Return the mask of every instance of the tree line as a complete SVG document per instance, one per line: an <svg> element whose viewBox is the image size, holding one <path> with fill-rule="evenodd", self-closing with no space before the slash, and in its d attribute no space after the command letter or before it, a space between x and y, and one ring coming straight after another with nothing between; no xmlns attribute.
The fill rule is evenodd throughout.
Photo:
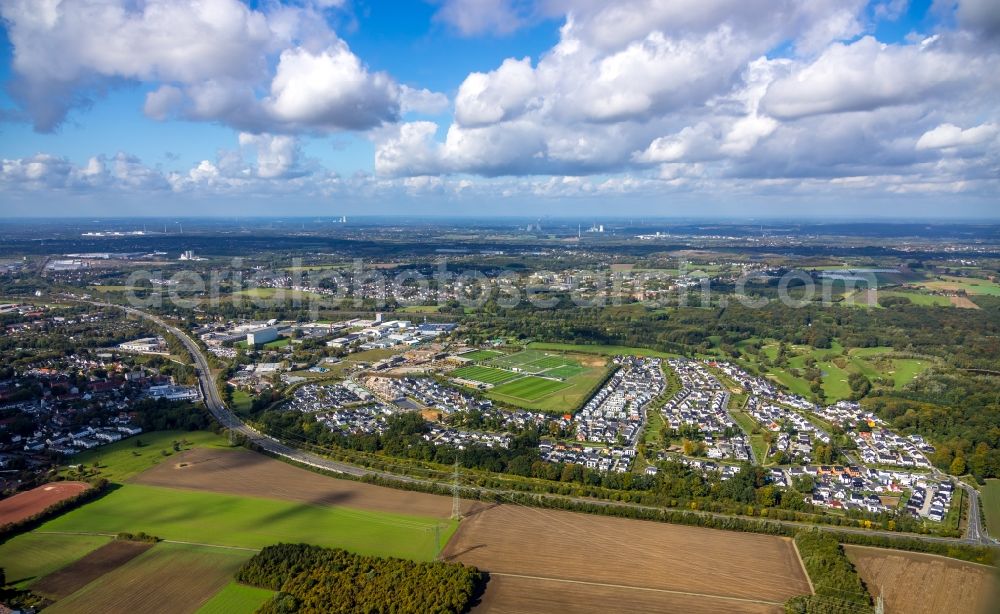
<svg viewBox="0 0 1000 614"><path fill-rule="evenodd" d="M854 567L837 538L832 535L814 530L808 530L795 534L794 541L814 590L814 594L794 597L785 604L786 614L856 614L860 612L873 612L871 597Z"/></svg>
<svg viewBox="0 0 1000 614"><path fill-rule="evenodd" d="M257 611L263 614L282 614L291 613L312 614L365 612L369 613L398 612L456 613L465 611L482 586L485 576L475 568L458 563L435 562L417 562L401 559L358 555L342 550L303 544L279 544L264 548L236 572L236 581L279 592Z"/></svg>

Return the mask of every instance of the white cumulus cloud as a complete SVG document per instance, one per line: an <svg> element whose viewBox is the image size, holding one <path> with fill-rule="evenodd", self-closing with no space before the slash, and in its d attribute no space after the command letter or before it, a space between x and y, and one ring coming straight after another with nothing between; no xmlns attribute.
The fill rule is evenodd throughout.
<svg viewBox="0 0 1000 614"><path fill-rule="evenodd" d="M986 123L973 127L964 130L954 124L946 123L922 134L916 144L916 150L939 149L972 146L995 140L1000 131L1000 126L994 123Z"/></svg>
<svg viewBox="0 0 1000 614"><path fill-rule="evenodd" d="M81 106L121 80L155 84L158 88L147 95L144 110L150 117L161 120L175 115L191 119L220 122L253 132L362 130L396 120L400 111L400 89L393 79L384 73L369 71L343 40L339 39L319 12L332 5L328 2L287 6L268 2L255 9L237 0L84 0L60 1L11 0L0 5L14 53L11 94L39 131L48 132L61 125L70 109ZM270 94L259 98L259 90Z"/></svg>

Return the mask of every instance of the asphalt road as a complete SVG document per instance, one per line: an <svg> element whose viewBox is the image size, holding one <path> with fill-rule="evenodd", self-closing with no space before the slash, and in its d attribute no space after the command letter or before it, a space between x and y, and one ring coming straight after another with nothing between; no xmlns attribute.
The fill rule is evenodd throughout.
<svg viewBox="0 0 1000 614"><path fill-rule="evenodd" d="M970 486L961 483L960 486L969 496L970 505L969 509L966 535L966 539L975 542L979 542L990 543L981 526L979 508L979 501L978 492Z"/></svg>
<svg viewBox="0 0 1000 614"><path fill-rule="evenodd" d="M166 329L180 339L190 353L194 361L206 406L221 425L246 437L259 447L272 454L327 471L355 476L376 476L399 482L440 485L439 482L373 470L332 460L285 444L272 437L264 435L242 421L226 407L219 392L207 361L201 349L187 333L156 316L134 308L104 303L92 303L104 306L122 308L130 314L147 319ZM837 527L790 521L759 519L766 523L798 528L809 528L813 527L832 532L877 535L893 538L912 538L927 542L946 543L962 543L974 545L993 545L997 543L986 535L981 526L978 507L978 491L959 481L960 486L970 494L970 510L967 534L961 538L941 537L856 528ZM650 506L557 495L540 494L534 496L544 499L568 499L576 502L604 506L624 506L650 510L662 509ZM463 485L463 491L473 490L502 497L527 494L519 491L507 490L496 490ZM719 518L731 518L724 514L694 511L690 513Z"/></svg>
<svg viewBox="0 0 1000 614"><path fill-rule="evenodd" d="M330 471L358 476L373 474L399 479L406 476L382 474L363 468L330 460L311 453L294 448L262 434L243 422L227 408L221 397L206 358L197 343L184 331L156 316L131 307L124 307L125 311L133 315L147 319L166 329L182 341L194 360L200 387L207 408L221 425L252 440L258 446L271 453L305 464Z"/></svg>

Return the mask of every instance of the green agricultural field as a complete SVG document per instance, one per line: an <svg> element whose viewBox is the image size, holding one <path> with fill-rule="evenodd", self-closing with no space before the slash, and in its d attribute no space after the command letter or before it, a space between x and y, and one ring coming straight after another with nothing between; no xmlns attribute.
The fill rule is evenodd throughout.
<svg viewBox="0 0 1000 614"><path fill-rule="evenodd" d="M477 366L473 365L458 368L449 374L453 377L490 384L499 384L513 380L522 377L522 375L508 371L489 367Z"/></svg>
<svg viewBox="0 0 1000 614"><path fill-rule="evenodd" d="M336 298L312 292L282 288L275 288L260 287L256 288L251 288L232 293L237 296L243 296L254 299L279 300L324 300Z"/></svg>
<svg viewBox="0 0 1000 614"><path fill-rule="evenodd" d="M951 300L946 296L941 296L923 293L924 292L905 290L878 290L877 295L879 300L889 297L896 297L909 299L912 304L920 306L928 306L951 307ZM868 306L860 297L856 297L855 304L861 304Z"/></svg>
<svg viewBox="0 0 1000 614"><path fill-rule="evenodd" d="M609 345L566 344L560 343L533 342L528 345L529 349L579 353L584 354L595 354L608 356L621 355L667 358L675 357L678 355L644 348Z"/></svg>
<svg viewBox="0 0 1000 614"><path fill-rule="evenodd" d="M880 299L887 297L899 297L908 298L913 304L923 306L932 306L951 307L951 300L946 296L941 296L909 291L879 291L878 295Z"/></svg>
<svg viewBox="0 0 1000 614"><path fill-rule="evenodd" d="M258 549L277 542L306 543L342 548L362 554L431 560L436 556L435 527L441 525L441 538L444 543L458 524L430 518L303 504L272 499L190 491L133 484L128 484L95 501L69 512L42 525L38 531L112 533L142 531L165 539Z"/></svg>
<svg viewBox="0 0 1000 614"><path fill-rule="evenodd" d="M274 596L274 592L269 590L240 584L234 581L229 584L214 596L198 610L196 614L253 614L257 609Z"/></svg>
<svg viewBox="0 0 1000 614"><path fill-rule="evenodd" d="M942 291L956 291L961 290L970 295L1000 296L1000 284L985 279L949 276L945 276L941 279L919 283L920 285L931 290Z"/></svg>
<svg viewBox="0 0 1000 614"><path fill-rule="evenodd" d="M407 306L396 309L396 312L405 313L436 313L440 311L441 306L437 305L410 305L412 306Z"/></svg>
<svg viewBox="0 0 1000 614"><path fill-rule="evenodd" d="M111 538L104 536L46 534L31 532L15 536L0 545L0 565L5 569L7 582L22 588L36 580L79 559L109 542Z"/></svg>
<svg viewBox="0 0 1000 614"><path fill-rule="evenodd" d="M502 355L504 353L494 350L474 350L460 355L461 358L473 361L478 362L495 358Z"/></svg>
<svg viewBox="0 0 1000 614"><path fill-rule="evenodd" d="M313 265L283 267L283 270L291 272L307 272L337 269L345 269L350 267L352 265L344 263L344 264Z"/></svg>
<svg viewBox="0 0 1000 614"><path fill-rule="evenodd" d="M152 291L154 287L125 286L127 285L97 285L89 287L95 291L100 292L124 292L147 291Z"/></svg>
<svg viewBox="0 0 1000 614"><path fill-rule="evenodd" d="M1000 536L1000 479L987 479L985 484L981 489L981 501L983 510L985 515L987 531L994 538Z"/></svg>
<svg viewBox="0 0 1000 614"><path fill-rule="evenodd" d="M527 376L520 379L498 386L491 390L491 395L500 398L510 398L525 402L535 402L558 390L568 387L568 383L532 376Z"/></svg>
<svg viewBox="0 0 1000 614"><path fill-rule="evenodd" d="M121 483L161 462L168 461L175 452L173 442L179 442L180 451L197 447L230 447L227 439L217 434L206 431L155 431L137 435L124 440L76 455L71 458L71 464L80 464L88 473L96 470L98 475L112 482Z"/></svg>
<svg viewBox="0 0 1000 614"><path fill-rule="evenodd" d="M127 563L103 575L64 599L58 601L45 610L51 613L96 614L110 612L190 612L196 610L228 585L237 569L253 555L252 551L230 549L183 544L160 543Z"/></svg>

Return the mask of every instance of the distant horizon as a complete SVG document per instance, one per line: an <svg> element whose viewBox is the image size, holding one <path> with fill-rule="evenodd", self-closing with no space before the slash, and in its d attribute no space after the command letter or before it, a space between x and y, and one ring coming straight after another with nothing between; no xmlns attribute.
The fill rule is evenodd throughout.
<svg viewBox="0 0 1000 614"><path fill-rule="evenodd" d="M489 221L575 223L625 223L631 225L643 225L662 222L695 224L706 223L737 225L756 224L806 225L841 224L864 225L919 225L934 224L984 226L1000 225L1000 211L994 218L976 217L896 217L890 216L862 218L852 217L791 217L759 215L747 217L705 215L701 216L639 215L594 216L590 215L542 215L510 214L485 215L459 212L415 214L399 213L369 214L344 214L314 215L310 214L260 215L204 214L165 215L161 214L97 216L79 215L54 215L46 216L6 215L0 225L6 222L29 223L33 222L50 223L98 224L107 222L200 220L213 221L276 221L293 220L297 222L310 221L335 221L347 216L347 227L354 221L404 220L463 221Z"/></svg>

